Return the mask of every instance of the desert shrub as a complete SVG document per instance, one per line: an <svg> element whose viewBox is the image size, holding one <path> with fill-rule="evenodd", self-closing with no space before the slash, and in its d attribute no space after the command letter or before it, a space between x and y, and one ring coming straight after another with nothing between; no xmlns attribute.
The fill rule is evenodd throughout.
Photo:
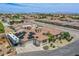
<svg viewBox="0 0 79 59"><path fill-rule="evenodd" d="M44 46L43 47L44 50L48 50L50 48L47 46L48 45Z"/></svg>
<svg viewBox="0 0 79 59"><path fill-rule="evenodd" d="M51 46L54 48L55 48L55 45Z"/></svg>

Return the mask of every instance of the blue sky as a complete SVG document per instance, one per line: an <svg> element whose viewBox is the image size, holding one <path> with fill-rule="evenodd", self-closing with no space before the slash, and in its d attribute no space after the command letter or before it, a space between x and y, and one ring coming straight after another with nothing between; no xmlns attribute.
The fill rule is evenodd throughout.
<svg viewBox="0 0 79 59"><path fill-rule="evenodd" d="M3 3L1 4L0 2L0 13L33 13L31 12L35 13L33 12L38 13L79 13L79 3Z"/></svg>

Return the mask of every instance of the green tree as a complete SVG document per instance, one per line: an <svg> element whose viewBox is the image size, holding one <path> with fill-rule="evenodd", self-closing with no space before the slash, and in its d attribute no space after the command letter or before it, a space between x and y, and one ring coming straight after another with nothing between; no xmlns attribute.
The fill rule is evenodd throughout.
<svg viewBox="0 0 79 59"><path fill-rule="evenodd" d="M53 35L49 33L48 34L48 38L49 44L51 42L55 42L54 35Z"/></svg>
<svg viewBox="0 0 79 59"><path fill-rule="evenodd" d="M60 33L60 39L59 37L60 40L63 39L69 40L70 38L70 33L68 32L64 32Z"/></svg>
<svg viewBox="0 0 79 59"><path fill-rule="evenodd" d="M5 32L4 27L1 21L0 24L0 33L4 33Z"/></svg>

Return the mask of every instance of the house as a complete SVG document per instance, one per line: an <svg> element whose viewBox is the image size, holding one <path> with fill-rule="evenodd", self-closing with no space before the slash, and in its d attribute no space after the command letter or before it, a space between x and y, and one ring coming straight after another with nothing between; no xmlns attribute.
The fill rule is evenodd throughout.
<svg viewBox="0 0 79 59"><path fill-rule="evenodd" d="M26 29L30 29L35 28L38 26L35 24L30 23L26 23L22 25L22 28Z"/></svg>
<svg viewBox="0 0 79 59"><path fill-rule="evenodd" d="M17 24L25 22L22 20L24 19L10 19L10 24L12 25L13 24Z"/></svg>
<svg viewBox="0 0 79 59"><path fill-rule="evenodd" d="M34 35L33 44L37 46L40 46L44 44L48 43L48 36L46 35L49 31L52 35L56 36L60 34L60 32L63 32L61 30L48 28L44 27L41 28L40 27L36 33L36 35Z"/></svg>

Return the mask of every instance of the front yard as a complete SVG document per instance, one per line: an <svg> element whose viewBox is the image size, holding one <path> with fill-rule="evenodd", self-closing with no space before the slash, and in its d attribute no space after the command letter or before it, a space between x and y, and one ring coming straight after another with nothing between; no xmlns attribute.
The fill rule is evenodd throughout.
<svg viewBox="0 0 79 59"><path fill-rule="evenodd" d="M62 47L70 43L71 43L71 42L73 38L73 37L69 35L71 34L67 32L63 32L59 34L59 37L52 36L50 33L48 36L48 43L43 45L44 46L42 46L44 50L51 50L56 49L60 47ZM57 39L56 40L56 38L57 38Z"/></svg>

